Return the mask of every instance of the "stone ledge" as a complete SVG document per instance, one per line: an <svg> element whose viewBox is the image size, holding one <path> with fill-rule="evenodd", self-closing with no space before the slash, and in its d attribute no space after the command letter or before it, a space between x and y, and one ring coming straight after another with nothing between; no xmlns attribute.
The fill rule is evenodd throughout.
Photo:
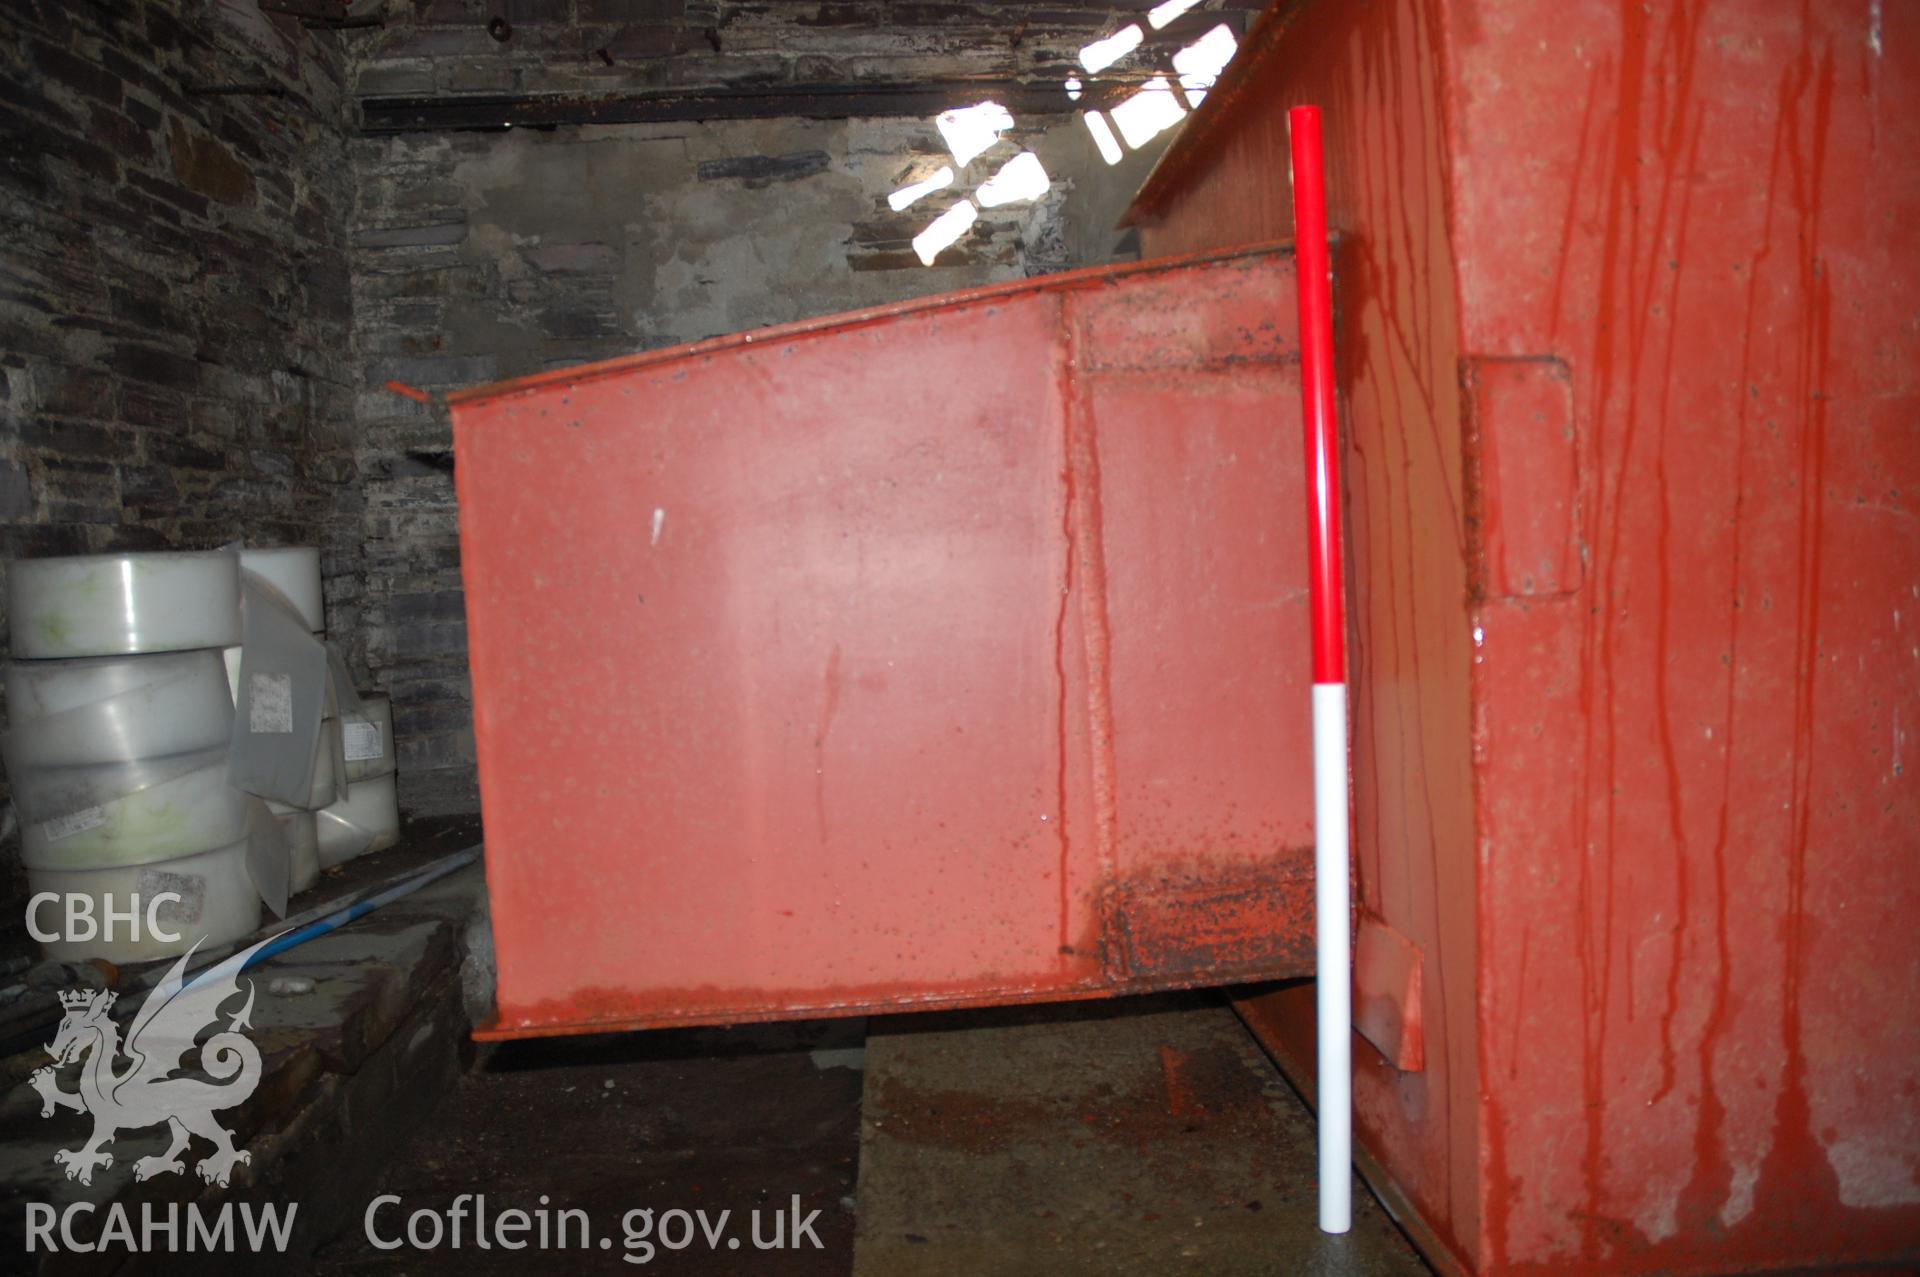
<svg viewBox="0 0 1920 1277"><path fill-rule="evenodd" d="M58 1211L75 1202L92 1202L96 1211L76 1221L75 1236L87 1241L98 1235L109 1203L123 1203L137 1224L142 1204L249 1202L299 1201L289 1255L302 1254L352 1221L386 1156L424 1119L472 1054L460 985L465 929L484 898L484 871L477 864L248 972L257 990L250 1036L262 1052L264 1077L246 1104L216 1114L253 1160L236 1168L228 1188L205 1185L191 1169L206 1143L195 1140L186 1172L135 1183L134 1162L166 1147L164 1127L129 1131L112 1142L113 1166L96 1172L91 1187L68 1181L51 1156L86 1139L90 1119L67 1110L43 1120L38 1096L22 1081L0 1096L0 1247L24 1256L27 1202L45 1202ZM117 1251L102 1254L54 1253L12 1271L135 1272L169 1268L174 1256L133 1257ZM453 849L440 845L403 848L368 861L382 878L396 877ZM357 866L315 896L343 903L367 885L368 873ZM268 986L278 977L312 980L310 993L272 994ZM244 1253L228 1256L234 1272L258 1267L258 1257ZM195 1255L196 1268L222 1272L221 1256Z"/></svg>

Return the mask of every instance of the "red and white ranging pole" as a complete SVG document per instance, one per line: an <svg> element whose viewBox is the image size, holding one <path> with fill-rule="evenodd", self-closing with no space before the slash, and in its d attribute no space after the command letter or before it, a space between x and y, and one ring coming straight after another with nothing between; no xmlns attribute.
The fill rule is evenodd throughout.
<svg viewBox="0 0 1920 1277"><path fill-rule="evenodd" d="M1331 308L1331 279L1322 137L1319 108L1304 105L1289 110L1289 123L1306 465L1313 679L1312 724L1314 782L1318 1136L1321 1230L1344 1234L1351 1225L1351 995L1347 716L1340 498Z"/></svg>

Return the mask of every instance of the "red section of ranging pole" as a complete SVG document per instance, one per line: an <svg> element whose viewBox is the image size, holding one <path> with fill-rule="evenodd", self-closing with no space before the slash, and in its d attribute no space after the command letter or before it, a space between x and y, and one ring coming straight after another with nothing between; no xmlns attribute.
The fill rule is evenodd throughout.
<svg viewBox="0 0 1920 1277"><path fill-rule="evenodd" d="M1344 608L1340 535L1340 498L1331 305L1331 273L1326 215L1324 163L1319 109L1310 105L1289 110L1294 219L1305 423L1306 474L1309 487L1309 547L1313 677L1317 684L1345 682Z"/></svg>

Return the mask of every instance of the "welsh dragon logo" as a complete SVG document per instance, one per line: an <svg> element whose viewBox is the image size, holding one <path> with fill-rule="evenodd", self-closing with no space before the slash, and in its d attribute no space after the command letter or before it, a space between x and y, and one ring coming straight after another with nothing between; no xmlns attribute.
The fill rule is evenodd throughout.
<svg viewBox="0 0 1920 1277"><path fill-rule="evenodd" d="M32 1073L29 1083L42 1095L42 1118L62 1108L88 1113L95 1119L91 1137L81 1148L57 1151L52 1159L70 1178L89 1185L95 1169L112 1167L113 1155L104 1149L120 1131L167 1123L172 1141L164 1154L139 1158L133 1169L138 1181L186 1169L182 1156L196 1135L214 1144L214 1152L198 1161L196 1171L207 1182L226 1186L235 1165L252 1160L212 1114L242 1104L258 1086L262 1071L260 1052L240 1031L250 1026L254 989L247 980L246 1001L225 1027L199 1045L199 1071L211 1079L177 1075L203 1029L217 1025L223 1003L241 992L239 973L269 938L186 980L185 971L193 950L181 956L131 1020L124 1045L110 1012L117 995L107 992L79 990L60 993L65 1014L48 1051L55 1062ZM56 1070L84 1057L77 1092L58 1090Z"/></svg>

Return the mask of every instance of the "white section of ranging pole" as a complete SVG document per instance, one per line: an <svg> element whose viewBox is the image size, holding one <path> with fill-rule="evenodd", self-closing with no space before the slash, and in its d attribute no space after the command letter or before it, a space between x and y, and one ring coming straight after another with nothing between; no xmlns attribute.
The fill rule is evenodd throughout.
<svg viewBox="0 0 1920 1277"><path fill-rule="evenodd" d="M1312 719L1314 779L1317 1054L1317 1105L1321 1231L1334 1234L1348 1232L1351 1225L1351 1009L1347 733L1347 686L1343 683L1316 684L1312 688Z"/></svg>

